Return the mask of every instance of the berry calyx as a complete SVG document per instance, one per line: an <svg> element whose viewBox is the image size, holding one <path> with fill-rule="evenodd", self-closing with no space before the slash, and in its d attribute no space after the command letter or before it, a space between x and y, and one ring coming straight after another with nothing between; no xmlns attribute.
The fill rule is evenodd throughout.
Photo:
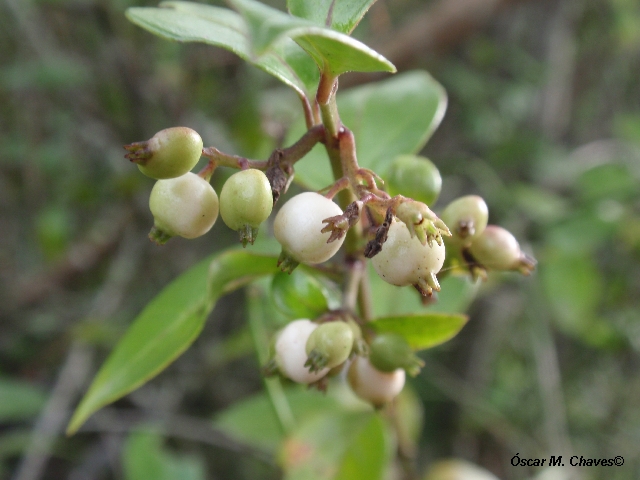
<svg viewBox="0 0 640 480"><path fill-rule="evenodd" d="M138 142L123 146L129 152L124 156L137 164L140 171L147 176L156 179L167 179L179 177L187 173L196 165L202 154L203 142L199 134L195 131L186 127L172 127L157 132L150 140Z"/></svg>
<svg viewBox="0 0 640 480"><path fill-rule="evenodd" d="M239 232L240 240L245 248L247 243L253 244L257 235L260 224L270 216L273 205L271 186L266 176L262 171L255 169L247 169L233 174L224 184L220 194L220 214L225 224L230 228Z"/></svg>
<svg viewBox="0 0 640 480"><path fill-rule="evenodd" d="M423 203L408 199L399 205L395 212L398 219L404 222L409 231L411 237L416 236L422 245L429 244L431 247L434 239L438 245L443 245L442 235L452 236L446 224Z"/></svg>
<svg viewBox="0 0 640 480"><path fill-rule="evenodd" d="M528 275L535 267L535 260L521 252L520 246L516 238L507 230L499 226L493 225L489 225L484 230L473 242L468 249L473 257L481 266L491 270L518 270L523 274Z"/></svg>
<svg viewBox="0 0 640 480"><path fill-rule="evenodd" d="M414 155L399 155L392 162L386 176L386 181L385 185L389 194L393 196L401 194L405 196L424 203L431 206L438 199L442 185L442 178L438 169L430 160L425 157Z"/></svg>
<svg viewBox="0 0 640 480"><path fill-rule="evenodd" d="M307 359L306 344L312 332L318 328L317 324L307 319L299 319L291 322L280 331L274 344L275 356L275 362L281 374L286 377L296 382L306 384L314 383L324 377L328 372L330 368L324 368L312 372L304 365Z"/></svg>
<svg viewBox="0 0 640 480"><path fill-rule="evenodd" d="M406 340L400 335L392 333L385 333L377 336L372 340L369 346L369 359L372 365L378 370L385 372L392 372L399 368L403 368L410 376L416 376L424 364L422 360L415 355Z"/></svg>
<svg viewBox="0 0 640 480"><path fill-rule="evenodd" d="M450 229L452 234L451 241L455 244L461 246L468 246L483 232L487 225L488 221L488 208L485 201L480 196L474 195L467 195L459 198L448 204L441 214L442 219Z"/></svg>
<svg viewBox="0 0 640 480"><path fill-rule="evenodd" d="M327 243L331 235L329 231L322 234L325 219L339 215L343 213L339 206L329 199L317 193L311 192L306 192L295 196L285 203L276 216L274 223L274 233L283 250L279 264L295 268L296 263L318 264L328 260L340 249L345 237L338 238L331 242Z"/></svg>
<svg viewBox="0 0 640 480"><path fill-rule="evenodd" d="M354 343L354 336L352 328L345 322L337 320L321 324L318 328L314 330L307 341L305 348L308 356L305 366L309 367L309 370L313 372L318 371L325 367L330 369L344 362L349 356L352 350Z"/></svg>
<svg viewBox="0 0 640 480"><path fill-rule="evenodd" d="M154 218L154 226L149 235L152 240L159 244L163 244L173 236L179 236L189 239L195 238L205 234L211 229L217 219L219 206L217 194L208 182L194 173L189 173L173 179L158 180L151 191L149 202L149 206Z"/></svg>
<svg viewBox="0 0 640 480"><path fill-rule="evenodd" d="M404 386L406 378L405 370L400 368L390 372L383 372L375 368L366 357L356 356L351 363L347 376L348 382L355 394L360 398L373 404L375 408L380 408L395 398L401 391Z"/></svg>
<svg viewBox="0 0 640 480"><path fill-rule="evenodd" d="M445 246L435 243L431 246L421 244L417 237L412 238L404 223L394 220L390 225L386 241L377 255L372 258L373 266L380 277L388 283L399 286L413 285L425 296L431 296L433 290L439 291L440 287L436 275L442 267L445 257Z"/></svg>

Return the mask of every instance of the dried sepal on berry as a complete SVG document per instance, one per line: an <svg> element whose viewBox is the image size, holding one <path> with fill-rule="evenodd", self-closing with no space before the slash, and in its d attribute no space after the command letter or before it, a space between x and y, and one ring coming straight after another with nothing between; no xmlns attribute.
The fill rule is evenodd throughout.
<svg viewBox="0 0 640 480"><path fill-rule="evenodd" d="M187 173L196 165L202 154L203 142L199 134L195 131L186 127L173 127L159 131L149 140L130 144L123 146L128 152L124 157L137 164L140 171L144 174L155 179L165 179L176 178Z"/></svg>
<svg viewBox="0 0 640 480"><path fill-rule="evenodd" d="M324 219L322 222L328 224L320 231L323 233L330 232L330 236L326 243L329 243L341 239L345 236L349 228L350 228L358 222L362 208L363 203L359 201L355 201L348 205L343 214Z"/></svg>

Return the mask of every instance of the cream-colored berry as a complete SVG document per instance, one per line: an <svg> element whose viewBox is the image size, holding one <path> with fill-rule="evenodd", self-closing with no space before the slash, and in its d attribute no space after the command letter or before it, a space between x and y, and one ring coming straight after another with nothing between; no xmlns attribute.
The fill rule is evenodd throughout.
<svg viewBox="0 0 640 480"><path fill-rule="evenodd" d="M312 383L324 377L328 372L330 368L323 368L312 373L305 365L306 360L307 362L306 344L311 334L319 325L307 319L299 319L289 323L278 335L275 344L275 358L276 364L282 375L296 382L306 384Z"/></svg>
<svg viewBox="0 0 640 480"><path fill-rule="evenodd" d="M386 241L377 255L372 258L373 266L380 277L388 283L399 286L417 285L428 294L433 290L440 290L439 285L435 276L441 269L445 258L445 247L434 242L431 246L422 244L417 237L412 237L404 223L394 220L390 226Z"/></svg>
<svg viewBox="0 0 640 480"><path fill-rule="evenodd" d="M208 182L194 173L190 172L177 178L162 180L158 180L152 189L149 201L150 209L154 217L154 227L168 236L180 236L190 239L203 235L211 229L217 219L219 206L217 194Z"/></svg>
<svg viewBox="0 0 640 480"><path fill-rule="evenodd" d="M380 407L394 399L400 393L404 386L406 378L405 370L400 368L390 372L382 372L374 368L366 357L356 356L350 365L347 377L349 384L356 395L360 398L371 403L376 407Z"/></svg>
<svg viewBox="0 0 640 480"><path fill-rule="evenodd" d="M320 233L326 225L323 220L330 217L339 215L343 213L339 206L327 198L317 193L311 192L306 192L295 196L285 203L276 216L274 223L274 233L283 250L298 262L310 264L317 264L329 260L340 249L345 237L336 240L330 243L326 243L330 236L330 232Z"/></svg>

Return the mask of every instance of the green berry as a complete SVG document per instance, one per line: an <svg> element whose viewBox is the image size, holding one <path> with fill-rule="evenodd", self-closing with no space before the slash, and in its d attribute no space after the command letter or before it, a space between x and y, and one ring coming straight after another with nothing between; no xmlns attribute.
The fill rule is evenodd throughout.
<svg viewBox="0 0 640 480"><path fill-rule="evenodd" d="M387 190L391 196L402 195L424 203L431 206L438 199L442 185L442 178L438 169L430 160L422 156L410 155L400 155L395 158L391 164L387 174L385 178Z"/></svg>
<svg viewBox="0 0 640 480"><path fill-rule="evenodd" d="M262 171L255 169L247 169L233 174L224 184L220 194L220 214L225 224L230 228L239 232L244 247L248 243L253 244L260 224L268 218L272 211L273 201L271 186L266 176Z"/></svg>
<svg viewBox="0 0 640 480"><path fill-rule="evenodd" d="M493 225L489 225L485 229L473 242L469 248L469 251L475 260L484 267L491 270L518 270L525 275L530 273L535 267L535 260L522 253L517 239L507 230L499 226Z"/></svg>
<svg viewBox="0 0 640 480"><path fill-rule="evenodd" d="M344 362L349 356L352 350L354 342L353 330L346 322L337 320L321 324L308 338L305 349L308 357L305 365L309 367L310 371L316 371L325 367L332 368Z"/></svg>
<svg viewBox="0 0 640 480"><path fill-rule="evenodd" d="M172 236L179 236L190 239L198 237L209 231L216 221L218 213L218 198L215 191L207 181L193 173L190 172L174 179L158 180L152 189L149 201L149 206L154 218L154 227L149 236L159 244L163 244Z"/></svg>
<svg viewBox="0 0 640 480"><path fill-rule="evenodd" d="M148 141L134 143L123 147L129 152L125 157L138 164L139 170L145 175L155 179L167 179L179 177L187 173L196 165L202 154L203 142L199 134L195 131L186 127L172 127L158 132Z"/></svg>
<svg viewBox="0 0 640 480"><path fill-rule="evenodd" d="M443 211L440 217L449 228L452 234L451 241L455 244L461 246L468 246L483 232L487 225L488 221L488 208L484 200L480 196L472 195L461 197L451 202Z"/></svg>
<svg viewBox="0 0 640 480"><path fill-rule="evenodd" d="M370 344L370 348L369 359L372 365L377 369L384 372L392 372L399 368L403 368L408 373L413 376L417 375L423 365L423 361L416 356L407 342L401 335L390 333L385 333L376 336Z"/></svg>

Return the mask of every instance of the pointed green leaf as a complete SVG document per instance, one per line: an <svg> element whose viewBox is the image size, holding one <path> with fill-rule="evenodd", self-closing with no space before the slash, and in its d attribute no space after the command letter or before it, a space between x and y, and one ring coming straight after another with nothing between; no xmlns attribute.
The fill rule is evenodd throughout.
<svg viewBox="0 0 640 480"><path fill-rule="evenodd" d="M190 346L199 334L218 297L251 281L260 276L278 272L275 257L257 255L243 251L231 250L205 259L181 275L159 293L137 317L101 368L70 421L67 432L71 435L97 410L127 394L145 383L163 370Z"/></svg>
<svg viewBox="0 0 640 480"><path fill-rule="evenodd" d="M398 155L415 153L422 149L443 118L447 103L447 97L444 88L425 71L414 71L401 74L387 80L338 93L337 103L342 121L355 135L358 160L361 167L372 169L381 175L385 172L389 163ZM323 147L318 145L302 160L295 164L296 175L295 179L310 189L318 190L325 187L333 182L330 165ZM287 143L292 143L303 134L306 129L302 120L291 132Z"/></svg>
<svg viewBox="0 0 640 480"><path fill-rule="evenodd" d="M245 19L249 28L253 50L256 55L260 56L266 53L284 39L290 38L300 45L313 59L321 70L335 77L349 71L371 72L378 71L396 72L395 67L384 57L360 42L346 35L329 28L321 27L310 21L298 18L253 0L230 0L231 4L240 12Z"/></svg>
<svg viewBox="0 0 640 480"><path fill-rule="evenodd" d="M290 13L298 17L310 20L317 24L330 27L333 29L346 34L350 34L370 7L374 4L376 0L316 0L312 1L306 0L287 0L287 7Z"/></svg>
<svg viewBox="0 0 640 480"><path fill-rule="evenodd" d="M229 9L190 2L173 1L161 3L160 8L146 7L134 7L127 10L126 15L129 20L154 34L167 39L182 42L201 42L226 49L258 67L282 81L302 95L313 96L319 80L318 68L313 61L296 43L289 39L284 39L259 58L253 58L247 28L244 20L239 14Z"/></svg>
<svg viewBox="0 0 640 480"><path fill-rule="evenodd" d="M425 314L393 316L375 319L367 325L372 328L378 333L395 333L403 336L407 341L413 350L417 351L433 347L449 340L459 333L459 332L469 319L466 315L458 314L426 313Z"/></svg>

